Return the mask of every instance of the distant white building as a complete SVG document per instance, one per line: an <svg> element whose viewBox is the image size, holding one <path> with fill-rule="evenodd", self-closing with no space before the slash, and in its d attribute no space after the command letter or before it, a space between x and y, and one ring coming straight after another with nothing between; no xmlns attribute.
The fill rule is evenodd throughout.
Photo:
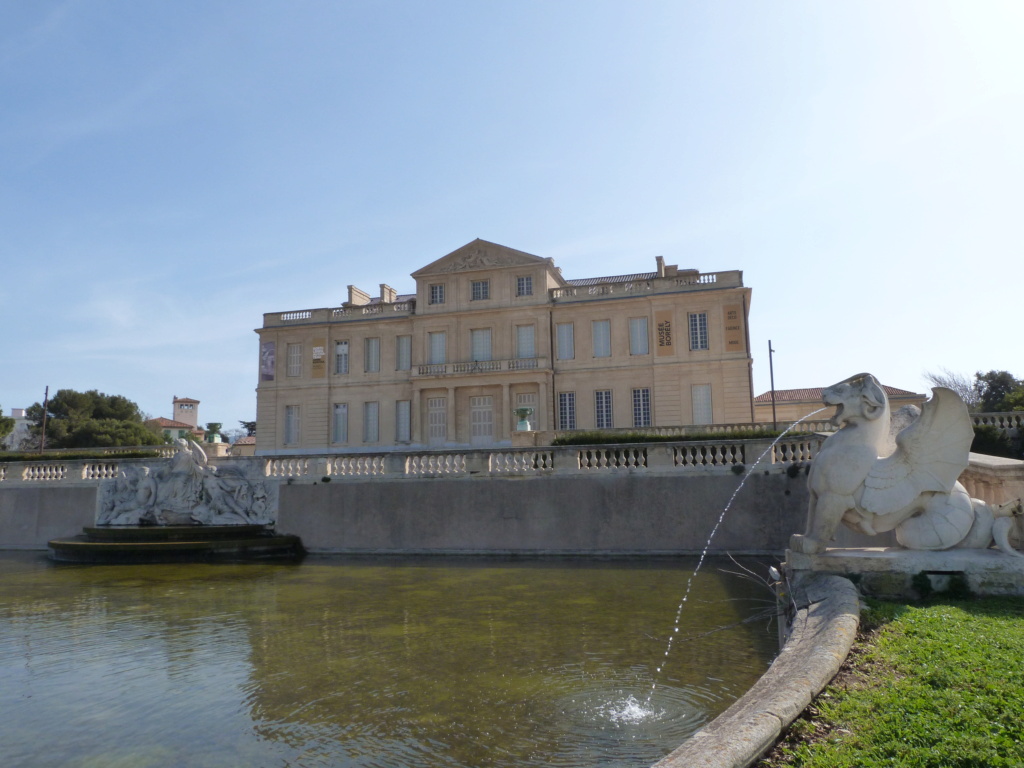
<svg viewBox="0 0 1024 768"><path fill-rule="evenodd" d="M200 401L189 398L181 398L174 396L172 402L172 418L159 417L146 422L151 426L161 431L167 437L172 439L183 438L191 432L198 440L203 440L206 432L198 426L198 409Z"/></svg>
<svg viewBox="0 0 1024 768"><path fill-rule="evenodd" d="M11 433L4 438L0 444L6 450L16 450L23 440L30 436L29 426L31 422L26 416L26 409L22 408L12 408L10 416L15 419L15 426Z"/></svg>

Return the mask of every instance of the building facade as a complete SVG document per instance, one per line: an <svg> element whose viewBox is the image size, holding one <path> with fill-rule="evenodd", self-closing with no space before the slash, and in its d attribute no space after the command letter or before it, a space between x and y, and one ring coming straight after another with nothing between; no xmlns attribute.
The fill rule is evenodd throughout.
<svg viewBox="0 0 1024 768"><path fill-rule="evenodd" d="M536 430L603 429L752 421L751 361L747 329L750 289L743 286L741 271L706 273L669 266L658 256L654 272L566 281L552 260L477 239L413 273L417 293L402 295L383 283L376 298L352 285L342 307L267 313L259 330L260 357L257 396L257 454L374 451L405 448L510 445L512 431L526 427Z"/></svg>
<svg viewBox="0 0 1024 768"><path fill-rule="evenodd" d="M12 408L10 412L10 417L14 419L14 425L12 431L0 441L0 450L16 450L21 446L22 442L31 436L30 427L32 423L26 416L26 409L22 408Z"/></svg>

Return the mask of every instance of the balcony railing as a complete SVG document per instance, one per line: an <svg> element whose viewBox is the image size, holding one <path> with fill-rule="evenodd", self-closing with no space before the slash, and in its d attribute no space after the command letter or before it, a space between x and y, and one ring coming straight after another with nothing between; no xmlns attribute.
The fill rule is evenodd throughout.
<svg viewBox="0 0 1024 768"><path fill-rule="evenodd" d="M263 327L269 327L302 324L336 322L360 319L368 316L389 317L403 317L415 314L415 301L403 301L402 302L386 303L375 302L371 304L345 307L309 309L284 312L265 313Z"/></svg>
<svg viewBox="0 0 1024 768"><path fill-rule="evenodd" d="M578 301L598 299L613 295L620 296L669 293L676 293L681 291L704 290L711 288L728 288L743 287L742 272L735 270L730 271L705 273L684 273L676 276L624 282L611 282L551 289L550 294L553 301L565 300Z"/></svg>
<svg viewBox="0 0 1024 768"><path fill-rule="evenodd" d="M516 358L518 359L423 364L414 366L415 376L469 375L476 374L496 373L506 371L513 371L534 370L546 366L546 358Z"/></svg>

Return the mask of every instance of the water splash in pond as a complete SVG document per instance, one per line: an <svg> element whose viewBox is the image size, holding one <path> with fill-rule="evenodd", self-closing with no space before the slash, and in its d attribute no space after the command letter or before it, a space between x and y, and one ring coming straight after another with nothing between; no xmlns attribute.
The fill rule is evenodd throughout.
<svg viewBox="0 0 1024 768"><path fill-rule="evenodd" d="M687 581L682 597L677 606L672 630L668 637L661 662L656 666L650 688L646 698L646 705L650 705L658 688L660 676L670 656L674 643L679 636L684 607L689 601L695 578L706 559L715 535L740 492L753 472L786 435L802 422L828 409L827 405L808 414L795 421L779 434L746 471L742 479L732 493L711 530L696 564Z"/></svg>
<svg viewBox="0 0 1024 768"><path fill-rule="evenodd" d="M598 714L616 724L631 724L659 718L665 715L665 711L654 708L637 700L634 695L630 694L623 699L616 700L597 708Z"/></svg>
<svg viewBox="0 0 1024 768"><path fill-rule="evenodd" d="M431 559L383 561L310 558L300 565L57 566L32 553L0 553L0 740L5 765L72 768L100 766L337 766L348 768L579 766L635 766L656 762L746 690L766 668L776 650L774 629L761 622L741 623L762 608L761 596L748 582L709 566L694 587L683 630L690 635L730 627L686 644L687 657L662 676L654 705L641 701L653 671L643 660L658 655L659 629L696 562L691 559L638 561Z"/></svg>

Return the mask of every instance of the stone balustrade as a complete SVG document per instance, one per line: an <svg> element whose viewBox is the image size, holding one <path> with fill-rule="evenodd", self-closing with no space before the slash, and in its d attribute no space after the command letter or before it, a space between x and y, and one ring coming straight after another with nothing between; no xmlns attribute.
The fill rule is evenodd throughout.
<svg viewBox="0 0 1024 768"><path fill-rule="evenodd" d="M627 471L631 472L674 473L728 471L739 466L749 468L760 459L766 464L788 464L811 461L825 437L806 434L786 437L774 442L770 439L618 444L526 448L480 449L366 453L344 455L274 456L209 459L212 466L227 465L237 461L261 461L266 477L289 482L319 482L324 480L425 478L434 477L499 477ZM116 477L122 464L147 464L153 459L127 459L119 461L112 456L103 459L73 460L54 459L42 461L0 463L0 482L1 486L52 484L89 484Z"/></svg>
<svg viewBox="0 0 1024 768"><path fill-rule="evenodd" d="M264 327L327 323L362 319L367 316L409 316L415 314L415 301L401 301L392 303L376 302L370 304L342 307L308 309L264 314Z"/></svg>
<svg viewBox="0 0 1024 768"><path fill-rule="evenodd" d="M456 374L460 375L509 371L530 370L549 367L547 358L517 358L505 360L471 361L421 364L413 366L414 375L418 377L429 376L440 376Z"/></svg>
<svg viewBox="0 0 1024 768"><path fill-rule="evenodd" d="M700 425L652 427L625 427L594 430L576 430L576 432L597 432L610 435L648 435L662 437L678 437L683 440L692 435L701 435L730 434L739 431L755 431L768 432L771 428L771 422L752 422L748 423L724 423ZM801 434L812 433L831 433L836 429L828 419L808 419L797 422L785 422L781 421L777 423L779 431ZM571 430L562 430L555 432L551 432L552 436L571 436L575 432Z"/></svg>
<svg viewBox="0 0 1024 768"><path fill-rule="evenodd" d="M261 462L266 477L296 483L354 480L396 480L406 478L441 478L534 477L624 472L656 475L734 472L754 467L808 465L816 456L826 436L808 433L787 435L780 439L716 440L574 446L367 453L343 455L279 456L210 458L212 466L229 465L234 462ZM117 476L122 464L145 464L153 459L62 459L58 456L44 461L0 463L0 487L94 485ZM971 495L996 505L1024 497L1024 461L971 453L970 464L960 479Z"/></svg>
<svg viewBox="0 0 1024 768"><path fill-rule="evenodd" d="M1024 461L972 453L969 466L961 476L960 481L972 497L984 500L990 504L997 505L1016 500L1024 500Z"/></svg>
<svg viewBox="0 0 1024 768"><path fill-rule="evenodd" d="M594 300L605 298L610 295L636 295L666 293L674 293L691 290L703 290L710 286L721 288L742 287L742 272L734 271L703 273L681 273L675 276L619 282L601 282L600 278L586 281L585 285L576 284L561 288L550 289L551 299L557 302Z"/></svg>
<svg viewBox="0 0 1024 768"><path fill-rule="evenodd" d="M1019 445L1024 437L1024 412L998 412L976 413L971 414L972 423L975 427L984 426L994 427Z"/></svg>

